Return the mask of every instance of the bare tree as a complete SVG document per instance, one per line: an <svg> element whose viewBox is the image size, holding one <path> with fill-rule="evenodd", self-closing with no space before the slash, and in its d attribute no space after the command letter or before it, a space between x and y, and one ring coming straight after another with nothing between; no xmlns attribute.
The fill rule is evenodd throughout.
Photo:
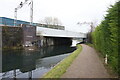
<svg viewBox="0 0 120 80"><path fill-rule="evenodd" d="M94 30L96 25L96 21L92 22L83 22L81 23L79 22L76 24L81 25L86 25L86 24L90 26L90 29L87 34L87 42L92 43L92 38L91 34Z"/></svg>
<svg viewBox="0 0 120 80"><path fill-rule="evenodd" d="M44 20L45 24L49 25L52 24L52 17L45 17Z"/></svg>
<svg viewBox="0 0 120 80"><path fill-rule="evenodd" d="M53 25L61 25L61 21L57 18L53 18L52 22L53 20Z"/></svg>
<svg viewBox="0 0 120 80"><path fill-rule="evenodd" d="M41 24L54 25L62 25L61 21L57 18L55 16L54 18L50 17L45 17L43 21L42 19L40 22Z"/></svg>

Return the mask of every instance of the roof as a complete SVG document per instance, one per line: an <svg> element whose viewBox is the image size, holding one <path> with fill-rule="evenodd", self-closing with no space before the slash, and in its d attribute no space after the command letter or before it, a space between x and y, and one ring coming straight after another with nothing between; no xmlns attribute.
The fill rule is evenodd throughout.
<svg viewBox="0 0 120 80"><path fill-rule="evenodd" d="M0 24L3 25L14 26L14 19L5 17L0 17ZM17 25L24 24L30 24L30 22L19 20L17 20ZM37 23L33 23L34 27Z"/></svg>

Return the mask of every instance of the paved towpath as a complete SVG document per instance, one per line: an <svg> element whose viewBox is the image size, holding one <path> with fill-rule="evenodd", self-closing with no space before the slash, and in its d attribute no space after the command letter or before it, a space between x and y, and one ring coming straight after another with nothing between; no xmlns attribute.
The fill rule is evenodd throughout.
<svg viewBox="0 0 120 80"><path fill-rule="evenodd" d="M80 54L78 56L73 62L69 68L67 69L66 73L63 74L62 78L109 78L109 73L108 75L107 71L99 58L96 52L93 48L83 44L82 45L83 48Z"/></svg>

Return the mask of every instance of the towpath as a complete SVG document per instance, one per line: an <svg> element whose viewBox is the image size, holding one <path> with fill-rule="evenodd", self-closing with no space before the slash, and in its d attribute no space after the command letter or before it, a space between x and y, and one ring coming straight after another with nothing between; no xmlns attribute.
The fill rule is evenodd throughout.
<svg viewBox="0 0 120 80"><path fill-rule="evenodd" d="M105 68L103 64L99 58L96 52L93 48L86 45L82 44L82 48L83 47L81 52L78 56L73 62L69 68L67 69L66 73L63 74L62 78L109 78L109 74L108 74L106 69Z"/></svg>

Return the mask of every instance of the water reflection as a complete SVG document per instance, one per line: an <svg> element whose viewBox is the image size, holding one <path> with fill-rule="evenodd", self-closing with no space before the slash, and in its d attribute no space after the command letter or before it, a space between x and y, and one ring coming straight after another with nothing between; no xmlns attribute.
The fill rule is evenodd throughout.
<svg viewBox="0 0 120 80"><path fill-rule="evenodd" d="M53 67L56 64L67 56L70 55L65 53L70 53L76 49L75 47L63 46L55 46L57 47L51 46L51 47L47 47L41 48L37 50L33 51L25 51L21 50L7 51L3 51L2 58L3 56L2 61L2 70L3 78L11 77L12 78L38 78Z"/></svg>

